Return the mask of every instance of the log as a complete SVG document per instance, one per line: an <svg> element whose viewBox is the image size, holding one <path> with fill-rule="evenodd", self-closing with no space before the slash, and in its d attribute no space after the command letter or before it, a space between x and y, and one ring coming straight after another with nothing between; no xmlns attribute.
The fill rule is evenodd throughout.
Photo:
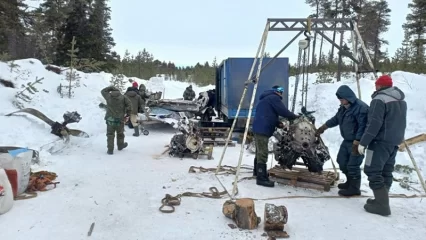
<svg viewBox="0 0 426 240"><path fill-rule="evenodd" d="M269 231L282 231L284 230L284 226L287 222L288 218L288 214L287 210L285 206L277 206L273 204L265 203L264 218L264 230L268 232Z"/></svg>
<svg viewBox="0 0 426 240"><path fill-rule="evenodd" d="M261 222L261 218L256 215L254 203L252 199L245 198L243 199L239 199L235 201L235 202L231 200L227 200L223 205L222 211L225 216L233 220L239 228L244 229L249 229L249 230L257 228L260 222Z"/></svg>

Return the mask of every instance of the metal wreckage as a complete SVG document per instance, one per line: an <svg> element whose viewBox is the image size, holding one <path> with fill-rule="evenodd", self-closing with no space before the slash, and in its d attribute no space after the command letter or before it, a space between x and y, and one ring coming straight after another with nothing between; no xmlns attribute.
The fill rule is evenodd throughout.
<svg viewBox="0 0 426 240"><path fill-rule="evenodd" d="M17 113L26 113L38 118L43 121L51 127L51 131L50 133L59 137L67 143L70 141L70 134L71 136L87 138L90 136L86 132L76 129L71 129L67 127L68 124L73 123L78 123L82 118L79 113L75 111L73 112L68 112L64 113L63 117L64 121L62 123L52 120L44 114L36 109L30 108L26 108L10 113L4 116L11 116Z"/></svg>
<svg viewBox="0 0 426 240"><path fill-rule="evenodd" d="M331 159L328 149L320 138L315 136L316 129L314 124L316 118L312 115L315 111L306 111L306 108L302 108L301 117L289 123L282 129L277 129L273 135L278 141L274 144L274 157L277 162L278 160L279 165L286 168L291 169L296 165L301 165L296 162L300 157L303 161L303 165L307 167L309 172L322 172L324 163Z"/></svg>
<svg viewBox="0 0 426 240"><path fill-rule="evenodd" d="M208 147L204 145L202 134L199 128L195 124L194 122L185 117L183 117L178 123L178 129L180 133L173 136L168 147L169 156L182 158L189 155L193 157L194 159L198 159L199 155L207 155L208 160L212 158L212 146Z"/></svg>

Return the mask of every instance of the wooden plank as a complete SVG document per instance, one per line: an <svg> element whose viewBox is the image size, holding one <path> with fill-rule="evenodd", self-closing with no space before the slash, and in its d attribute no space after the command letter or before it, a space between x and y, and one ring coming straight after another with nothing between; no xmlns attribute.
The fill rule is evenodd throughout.
<svg viewBox="0 0 426 240"><path fill-rule="evenodd" d="M405 140L408 146L410 146L417 143L421 142L426 141L426 134L420 134L418 135ZM405 144L401 144L400 146L399 144L399 149L397 149L401 152L405 151Z"/></svg>
<svg viewBox="0 0 426 240"><path fill-rule="evenodd" d="M324 171L320 174L312 173L307 170L308 169L294 167L293 170L285 170L278 166L276 166L269 170L270 178L279 183L292 186L306 188L314 189L324 191L330 191L331 185L333 185L335 181L336 177L334 173L329 171Z"/></svg>
<svg viewBox="0 0 426 240"><path fill-rule="evenodd" d="M331 188L330 184L325 184L323 185L311 183L297 181L287 180L289 179L278 178L270 176L270 180L284 185L295 186L293 187L304 188L313 189L321 191L329 192Z"/></svg>

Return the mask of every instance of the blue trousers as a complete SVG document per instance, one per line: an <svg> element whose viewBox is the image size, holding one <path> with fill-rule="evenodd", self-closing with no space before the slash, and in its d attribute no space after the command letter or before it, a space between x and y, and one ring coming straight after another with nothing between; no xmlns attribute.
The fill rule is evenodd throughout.
<svg viewBox="0 0 426 240"><path fill-rule="evenodd" d="M366 153L366 157L364 169L364 173L368 176L369 184L370 188L373 190L379 189L385 186L390 190L393 180L393 174L395 164L395 160L398 149L398 146L390 145L377 141L373 141L367 148Z"/></svg>
<svg viewBox="0 0 426 240"><path fill-rule="evenodd" d="M353 141L349 141L345 140L341 143L339 151L337 155L337 162L339 165L340 170L346 175L352 178L361 178L361 169L360 167L362 163L364 156L362 155L357 154L357 155L352 154L352 145Z"/></svg>

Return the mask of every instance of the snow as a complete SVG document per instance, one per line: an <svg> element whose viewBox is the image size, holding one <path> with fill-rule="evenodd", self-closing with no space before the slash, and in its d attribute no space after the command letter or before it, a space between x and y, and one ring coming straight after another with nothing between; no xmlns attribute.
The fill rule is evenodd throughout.
<svg viewBox="0 0 426 240"><path fill-rule="evenodd" d="M17 87L35 79L44 77L44 82L36 87L40 90L26 106L38 109L53 120L60 121L65 111L78 111L84 118L78 123L69 124L71 128L83 130L90 134L90 138L72 138L68 147L54 154L42 150L40 164L31 166L33 170L46 170L56 172L60 183L55 190L40 193L33 199L15 202L11 211L0 217L0 227L1 239L16 240L33 238L71 240L86 238L91 224L96 223L90 239L144 239L263 239L263 222L255 231L232 229L227 225L233 222L221 213L225 199L182 197L182 202L172 214L161 213L158 209L165 194L175 195L184 192L206 192L213 186L223 192L222 187L214 175L209 173L188 173L189 166L216 167L222 152L222 147L215 147L213 154L215 160L170 158L166 156L160 156L176 130L169 126L149 126L150 136L132 137L132 130L126 129L126 140L129 144L128 148L111 156L106 155L106 144L104 111L97 106L102 100L100 90L109 85L111 74L103 73L81 74L81 87L75 89L75 95L72 99L60 97L56 90L60 83L65 84L65 72L60 75L45 70L43 65L36 58L14 61L20 66L11 70L7 63L0 63L0 79L11 80ZM263 220L264 204L269 203L286 206L289 212L289 220L285 229L293 239L423 239L426 233L426 203L419 198L391 198L392 215L387 218L367 213L363 208L366 198L284 198L280 199L256 201L256 212ZM17 110L13 103L15 93L20 90L0 86L0 144L38 149L45 144L58 139L50 133L48 125L33 117L23 114L7 117L3 115ZM404 90L409 108L406 138L423 133L426 114L425 76L402 72L393 72L394 84ZM308 110L316 110L317 127L334 114L339 104L334 93L341 84L347 84L356 92L356 85L352 76L339 83L319 84L310 84L308 95ZM337 189L333 188L329 193L280 185L270 189L255 185L255 180L243 180L238 184L239 192L238 197L248 197L258 199L298 196L320 197L337 195ZM133 78L139 83L144 83L150 91L165 91L165 98L181 98L184 90L190 83L167 81L157 77L149 81ZM323 138L335 160L341 138L337 127L326 131ZM410 147L424 176L426 172L424 156L426 152L426 143L420 143ZM241 148L229 146L222 165L236 166ZM362 100L369 103L371 94L374 90L374 82L369 79L361 79ZM251 176L253 156L247 149L244 153L243 164L250 166L243 169L240 178ZM397 164L413 166L406 152L398 152ZM233 175L218 175L228 191L232 191ZM413 190L407 190L394 183L391 194L420 194ZM362 190L364 195L372 195L367 179L363 175ZM417 176L413 173L409 176L413 187L421 191ZM192 84L196 94L214 87L200 87ZM310 74L309 79L313 83L317 75ZM325 167L332 168L330 160ZM395 174L395 178L401 178L402 174Z"/></svg>

